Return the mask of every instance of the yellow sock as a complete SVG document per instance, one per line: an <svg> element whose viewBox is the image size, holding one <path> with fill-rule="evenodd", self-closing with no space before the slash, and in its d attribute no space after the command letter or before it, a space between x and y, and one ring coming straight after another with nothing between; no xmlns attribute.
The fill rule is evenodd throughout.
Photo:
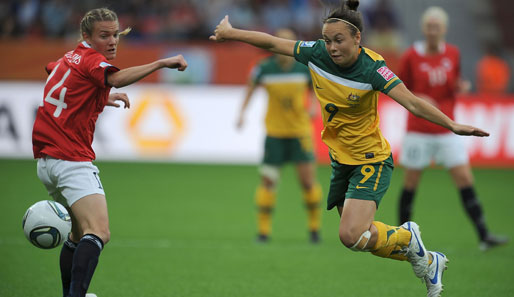
<svg viewBox="0 0 514 297"><path fill-rule="evenodd" d="M384 247L380 249L371 252L373 254L380 257L389 258L402 261L406 261L407 259L406 255L402 252L401 247L397 246L387 246L389 247Z"/></svg>
<svg viewBox="0 0 514 297"><path fill-rule="evenodd" d="M257 220L258 226L258 233L262 235L269 235L271 231L271 215L275 201L275 193L265 188L266 187L259 186L256 191L256 201L258 208Z"/></svg>
<svg viewBox="0 0 514 297"><path fill-rule="evenodd" d="M381 257L390 258L398 260L406 260L406 256L400 253L402 247L408 246L411 238L411 233L403 228L394 226L390 226L378 221L374 221L372 224L377 228L377 240L375 244L371 249L373 254Z"/></svg>
<svg viewBox="0 0 514 297"><path fill-rule="evenodd" d="M310 231L316 231L320 229L321 213L320 204L322 193L321 186L317 183L311 187L308 191L304 191L304 200L306 205L308 216L308 226Z"/></svg>

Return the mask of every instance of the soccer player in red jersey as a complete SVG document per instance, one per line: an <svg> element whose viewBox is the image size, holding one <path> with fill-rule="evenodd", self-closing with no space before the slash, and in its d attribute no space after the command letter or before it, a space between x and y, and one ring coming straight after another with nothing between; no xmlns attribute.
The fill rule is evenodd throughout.
<svg viewBox="0 0 514 297"><path fill-rule="evenodd" d="M489 233L485 223L481 206L474 191L472 175L465 148L459 137L442 127L408 113L407 131L400 156L400 162L406 169L404 185L399 202L399 216L400 224L411 219L413 199L423 169L433 161L441 164L447 168L460 192L462 202L466 211L473 222L480 238L480 248L484 250L502 243L506 243L506 238L495 236ZM408 88L419 97L424 99L434 105L452 119L454 118L454 109L456 101L456 94L460 91L469 91L470 83L461 79L460 74L460 53L458 48L444 41L447 28L448 17L445 11L439 7L429 7L422 16L422 29L426 40L417 42L406 51L402 58L399 75Z"/></svg>
<svg viewBox="0 0 514 297"><path fill-rule="evenodd" d="M108 214L104 190L99 177L99 169L91 163L95 158L92 143L96 120L106 106L120 107L116 101L122 101L126 109L131 105L126 94L120 93L110 94L111 87L119 88L133 83L161 68L175 68L181 71L186 69L187 63L181 55L158 60L148 64L128 68L120 70L108 62L115 58L120 35L126 34L130 29L120 32L117 15L109 9L101 8L88 11L81 21L80 28L82 40L74 50L68 52L60 59L47 65L46 69L49 74L44 90L44 99L38 109L33 129L33 148L34 156L37 160L37 174L53 198L67 207L72 218L72 231L61 249L60 264L63 293L65 297L85 297L101 251L110 238Z"/></svg>

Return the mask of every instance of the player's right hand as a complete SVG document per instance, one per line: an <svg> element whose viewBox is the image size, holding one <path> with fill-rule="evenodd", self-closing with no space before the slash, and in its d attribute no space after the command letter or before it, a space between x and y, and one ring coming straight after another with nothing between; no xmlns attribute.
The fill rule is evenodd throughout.
<svg viewBox="0 0 514 297"><path fill-rule="evenodd" d="M163 64L164 62L164 67L174 69L176 69L180 71L184 71L187 67L188 66L187 62L182 55L178 55L176 56L170 57L162 60Z"/></svg>
<svg viewBox="0 0 514 297"><path fill-rule="evenodd" d="M228 15L226 15L220 22L218 26L214 29L214 34L209 37L209 41L210 40L218 42L224 42L227 35L228 30L232 29L232 25L230 24Z"/></svg>

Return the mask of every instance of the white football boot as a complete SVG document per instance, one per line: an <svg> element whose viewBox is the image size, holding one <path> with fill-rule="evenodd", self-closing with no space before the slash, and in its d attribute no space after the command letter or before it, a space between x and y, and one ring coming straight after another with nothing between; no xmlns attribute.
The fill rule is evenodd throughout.
<svg viewBox="0 0 514 297"><path fill-rule="evenodd" d="M88 293L84 296L87 297L97 297L97 295L93 293Z"/></svg>
<svg viewBox="0 0 514 297"><path fill-rule="evenodd" d="M406 255L408 260L411 264L415 275L419 278L423 278L427 274L429 257L427 252L423 244L420 233L419 226L414 222L410 221L400 225L405 229L411 232L411 237L408 248L406 250Z"/></svg>
<svg viewBox="0 0 514 297"><path fill-rule="evenodd" d="M432 255L433 259L431 263L428 268L428 272L424 278L426 284L427 290L427 297L440 297L443 290L443 286L442 281L443 273L447 268L446 263L449 261L445 255L441 253L437 252L427 252Z"/></svg>

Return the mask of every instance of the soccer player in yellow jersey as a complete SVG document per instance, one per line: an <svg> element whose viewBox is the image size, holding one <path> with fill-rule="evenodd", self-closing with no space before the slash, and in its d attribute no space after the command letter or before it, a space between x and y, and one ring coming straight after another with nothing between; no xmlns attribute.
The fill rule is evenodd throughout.
<svg viewBox="0 0 514 297"><path fill-rule="evenodd" d="M237 123L238 128L241 128L244 122L244 113L257 86L261 85L265 87L268 95L268 106L265 120L266 134L263 163L260 168L261 182L256 191L255 197L258 209L258 242L268 242L271 229L271 213L274 207L276 194L275 188L279 178L281 166L287 162L295 163L303 193L304 200L308 215L308 225L311 242L315 243L319 242L321 188L315 179L315 169L312 136L312 127L306 101L309 94L310 76L308 68L304 65L295 61L293 57L277 54L260 62L254 69L250 78L246 94ZM295 35L290 29L281 29L276 32L277 37L291 40L295 39Z"/></svg>
<svg viewBox="0 0 514 297"><path fill-rule="evenodd" d="M446 128L458 135L489 136L487 132L471 126L458 124L429 103L412 94L395 74L389 70L380 55L360 45L363 26L362 16L357 10L359 0L342 1L340 6L332 10L323 22L322 33L323 39L316 41L294 41L255 31L240 30L232 27L227 16L219 23L210 39L216 41L234 40L244 42L280 54L292 56L309 67L315 91L322 108L324 127L322 138L327 145L332 159L332 174L327 209L337 206L340 216L339 236L342 243L351 250L370 252L377 256L401 260L408 260L412 265L415 275L425 281L428 297L440 296L442 289L442 278L448 259L444 254L426 250L420 236L419 226L411 221L399 226L390 226L374 220L377 208L389 185L393 167L390 146L381 134L377 109L378 92L383 92L414 114Z"/></svg>

